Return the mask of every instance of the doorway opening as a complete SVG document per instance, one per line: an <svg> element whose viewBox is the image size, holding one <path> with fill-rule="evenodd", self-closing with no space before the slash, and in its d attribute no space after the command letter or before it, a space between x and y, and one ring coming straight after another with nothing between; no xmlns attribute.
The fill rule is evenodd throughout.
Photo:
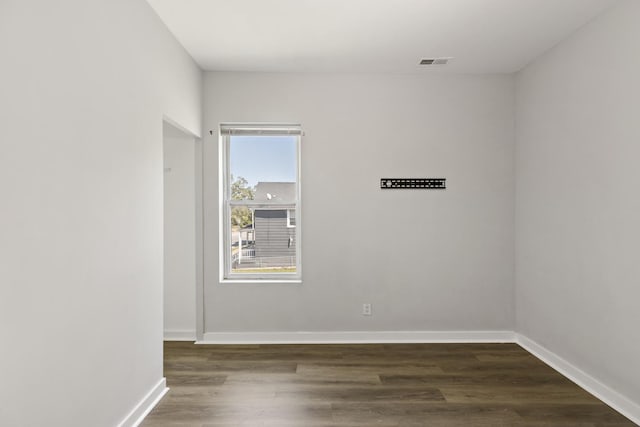
<svg viewBox="0 0 640 427"><path fill-rule="evenodd" d="M164 260L163 287L164 299L163 316L164 340L177 340L194 341L201 337L203 332L201 325L202 285L202 184L201 141L196 137L166 118L163 122L164 207Z"/></svg>

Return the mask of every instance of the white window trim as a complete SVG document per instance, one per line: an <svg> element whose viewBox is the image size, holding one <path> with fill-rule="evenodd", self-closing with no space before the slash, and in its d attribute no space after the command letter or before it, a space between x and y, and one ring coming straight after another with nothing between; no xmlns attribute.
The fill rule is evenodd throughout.
<svg viewBox="0 0 640 427"><path fill-rule="evenodd" d="M290 210L291 211L295 209L286 208L287 222L287 228L296 228L297 220L297 216L293 217L296 219L296 224L292 225L291 224Z"/></svg>
<svg viewBox="0 0 640 427"><path fill-rule="evenodd" d="M301 138L303 133L300 125L294 124L240 123L221 123L219 127L219 234L219 263L220 283L291 283L298 284L302 283L302 264L301 249L302 245L301 208ZM232 273L229 248L231 239L230 216L231 208L229 190L230 173L229 169L230 159L230 136L235 134L278 135L289 135L297 136L296 147L296 182L296 233L296 273L246 274ZM287 225L289 225L289 208L285 208L287 212Z"/></svg>

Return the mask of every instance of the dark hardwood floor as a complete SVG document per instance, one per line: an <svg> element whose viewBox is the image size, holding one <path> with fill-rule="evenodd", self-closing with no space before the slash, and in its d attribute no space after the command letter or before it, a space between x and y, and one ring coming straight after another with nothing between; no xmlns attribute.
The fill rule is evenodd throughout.
<svg viewBox="0 0 640 427"><path fill-rule="evenodd" d="M265 345L199 345L181 342L166 342L165 347L165 374L170 391L144 421L142 427L167 426L213 427L218 426L466 426L579 426L583 427L630 426L634 424L515 344Z"/></svg>

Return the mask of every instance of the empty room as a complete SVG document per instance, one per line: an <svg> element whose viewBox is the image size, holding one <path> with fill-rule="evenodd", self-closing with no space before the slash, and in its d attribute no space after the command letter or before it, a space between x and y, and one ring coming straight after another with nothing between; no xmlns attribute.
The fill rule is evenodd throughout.
<svg viewBox="0 0 640 427"><path fill-rule="evenodd" d="M0 0L0 395L0 427L429 426L640 426L640 195L640 0Z"/></svg>

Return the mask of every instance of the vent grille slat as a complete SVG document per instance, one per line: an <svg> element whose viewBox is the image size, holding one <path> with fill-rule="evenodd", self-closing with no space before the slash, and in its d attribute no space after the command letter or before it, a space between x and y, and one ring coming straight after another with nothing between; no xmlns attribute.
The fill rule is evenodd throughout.
<svg viewBox="0 0 640 427"><path fill-rule="evenodd" d="M420 65L446 65L450 62L449 61L453 59L452 57L439 57L435 58L424 58L420 61Z"/></svg>

